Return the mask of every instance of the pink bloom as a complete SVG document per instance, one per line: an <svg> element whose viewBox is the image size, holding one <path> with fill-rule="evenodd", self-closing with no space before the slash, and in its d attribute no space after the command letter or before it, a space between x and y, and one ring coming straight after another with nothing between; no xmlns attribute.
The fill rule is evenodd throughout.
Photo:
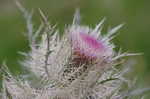
<svg viewBox="0 0 150 99"><path fill-rule="evenodd" d="M97 37L96 37L95 33L91 33L95 31L86 27L72 26L72 27L69 32L70 32L71 39L73 50L74 55L76 55L79 59L80 57L80 62L83 58L85 60L98 59L105 58L103 57L107 58L111 57L113 54L113 50L112 46L110 46L108 42L107 41L107 40L100 39L101 36Z"/></svg>

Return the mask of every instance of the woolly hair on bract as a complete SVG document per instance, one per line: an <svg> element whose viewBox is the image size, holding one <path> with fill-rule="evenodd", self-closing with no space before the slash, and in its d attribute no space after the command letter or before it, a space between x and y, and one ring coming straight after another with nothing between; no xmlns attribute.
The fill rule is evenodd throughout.
<svg viewBox="0 0 150 99"><path fill-rule="evenodd" d="M118 61L125 56L139 55L137 54L132 54L116 52L114 50L115 45L111 43L111 41L115 35L115 34L122 26L122 24L112 29L105 35L101 35L102 26L105 20L104 18L94 29L87 26L81 25L79 24L80 20L79 11L76 11L73 22L73 24L68 26L64 31L65 31L64 35L61 38L58 32L55 28L55 26L51 26L48 22L47 18L40 9L40 14L42 18L42 23L36 31L34 31L32 20L32 14L28 12L17 2L17 5L23 13L24 17L27 21L27 31L28 29L27 36L29 41L30 51L27 53L22 53L27 58L21 64L26 67L30 72L34 74L37 79L36 81L29 80L22 76L18 77L14 77L9 71L6 66L1 70L5 71L5 75L3 77L3 86L1 94L1 99L122 99L129 98L135 94L130 94L125 91L119 91L123 88L121 86L125 83L130 84L128 80L124 78L124 74L130 70L128 65L133 62L131 62L125 65L125 67L121 70L117 70L114 65L119 64ZM37 42L37 37L41 37L40 43L38 40Z"/></svg>

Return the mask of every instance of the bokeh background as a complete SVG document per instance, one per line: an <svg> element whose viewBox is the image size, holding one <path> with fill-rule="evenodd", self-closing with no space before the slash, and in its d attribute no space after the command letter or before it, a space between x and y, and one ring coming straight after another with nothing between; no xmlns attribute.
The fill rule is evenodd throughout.
<svg viewBox="0 0 150 99"><path fill-rule="evenodd" d="M133 52L140 52L145 53L141 56L132 57L136 62L132 72L134 76L138 78L137 83L137 88L147 87L146 86L150 87L150 0L18 0L22 5L30 11L33 9L34 11L33 20L35 24L34 27L37 28L40 23L40 16L38 10L39 7L44 11L49 18L51 24L57 24L57 28L62 32L65 25L72 23L73 16L76 8L80 8L81 12L82 20L82 24L88 25L93 28L99 21L105 17L107 18L104 27L104 34L109 27L113 27L122 23L125 23L125 26L119 31L119 35L113 40L119 49L120 46L124 51ZM20 51L27 52L29 51L28 41L24 35L23 35L26 31L26 26L25 21L21 13L18 9L15 4L15 0L0 0L0 64L5 61L10 69L13 73L13 74L17 75L21 73L21 67L18 61L21 61L24 57L17 53ZM147 95L145 99L150 99L150 95Z"/></svg>

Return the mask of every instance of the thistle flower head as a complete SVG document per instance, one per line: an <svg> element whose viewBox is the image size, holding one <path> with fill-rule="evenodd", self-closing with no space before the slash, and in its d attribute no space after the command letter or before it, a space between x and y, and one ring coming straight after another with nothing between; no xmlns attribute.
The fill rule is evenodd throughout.
<svg viewBox="0 0 150 99"><path fill-rule="evenodd" d="M75 57L80 57L84 59L87 58L85 59L99 60L103 59L107 57L107 58L111 58L112 57L114 52L113 51L113 46L112 48L111 44L107 44L106 41L103 40L101 35L97 36L91 33L95 32L94 31L94 30L87 28L89 27L79 26L72 26L69 31L70 35L71 35L71 39L72 43L71 42L73 49L73 54L77 56ZM96 31L99 32L101 31ZM94 33L97 34L99 33Z"/></svg>
<svg viewBox="0 0 150 99"><path fill-rule="evenodd" d="M68 28L62 38L60 40L58 33L54 29L54 28L50 26L47 19L41 11L41 15L44 21L44 25L42 24L36 32L37 33L33 33L33 27L31 19L31 14L26 11L18 2L17 4L20 9L24 14L25 19L27 19L27 25L29 41L31 49L30 53L25 54L27 59L23 62L22 61L23 65L27 67L38 79L34 81L30 81L29 79L22 79L24 80L14 78L8 70L5 70L8 76L4 77L3 84L3 91L0 98L5 99L10 99L8 98L15 99L107 99L105 98L114 99L124 99L127 95L123 95L119 91L123 83L129 83L123 76L127 70L118 72L112 68L116 60L122 57L132 55L134 55L125 53L123 54L117 53L113 50L114 46L110 41L114 36L114 33L123 26L120 25L112 29L104 36L101 35L101 28L104 21L103 19L93 30L87 26L83 26L78 24L80 19L79 17L79 13L75 14L75 17L72 25L68 27ZM35 41L40 32L43 32L40 44ZM109 66L109 69L105 68ZM102 67L104 68L97 68Z"/></svg>

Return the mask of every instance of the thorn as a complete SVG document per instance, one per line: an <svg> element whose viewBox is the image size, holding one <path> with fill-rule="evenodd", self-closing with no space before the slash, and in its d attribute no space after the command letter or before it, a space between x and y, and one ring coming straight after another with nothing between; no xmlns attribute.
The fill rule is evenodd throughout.
<svg viewBox="0 0 150 99"><path fill-rule="evenodd" d="M108 35L105 36L108 38L114 35L118 30L124 26L124 24L121 24L115 27L109 31L108 30Z"/></svg>
<svg viewBox="0 0 150 99"><path fill-rule="evenodd" d="M38 9L42 19L44 23L48 26L49 26L48 21L48 19L40 8Z"/></svg>
<svg viewBox="0 0 150 99"><path fill-rule="evenodd" d="M79 25L81 20L80 11L80 9L78 7L75 12L73 21L73 25Z"/></svg>
<svg viewBox="0 0 150 99"><path fill-rule="evenodd" d="M94 32L98 31L104 22L105 22L106 18L104 17L99 23L94 30Z"/></svg>
<svg viewBox="0 0 150 99"><path fill-rule="evenodd" d="M143 53L124 53L122 54L121 54L113 58L112 60L116 60L127 56L136 56L143 55Z"/></svg>
<svg viewBox="0 0 150 99"><path fill-rule="evenodd" d="M106 19L105 17L98 23L100 24L97 24L95 28L92 32L91 34L97 36L95 37L99 37L100 33L101 35L102 26Z"/></svg>

